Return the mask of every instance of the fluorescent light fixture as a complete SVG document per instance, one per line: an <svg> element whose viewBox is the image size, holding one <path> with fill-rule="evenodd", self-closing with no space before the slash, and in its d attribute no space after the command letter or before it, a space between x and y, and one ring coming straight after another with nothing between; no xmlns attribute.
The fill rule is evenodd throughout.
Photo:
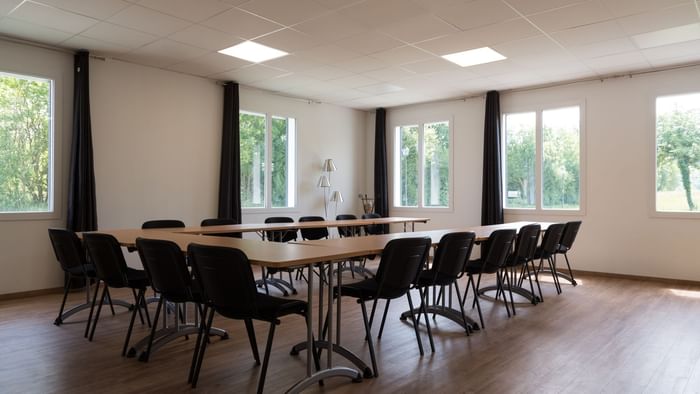
<svg viewBox="0 0 700 394"><path fill-rule="evenodd" d="M444 55L441 57L460 66L464 67L493 62L506 59L507 58L489 47L484 47L475 49L456 53Z"/></svg>
<svg viewBox="0 0 700 394"><path fill-rule="evenodd" d="M288 55L288 53L283 51L260 44L250 41L246 41L234 46L217 51L220 53L252 62L258 63L277 58Z"/></svg>

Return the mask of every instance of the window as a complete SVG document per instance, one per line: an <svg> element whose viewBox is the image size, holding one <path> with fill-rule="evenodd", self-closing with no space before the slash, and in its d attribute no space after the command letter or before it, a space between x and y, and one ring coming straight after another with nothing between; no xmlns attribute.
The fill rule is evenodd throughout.
<svg viewBox="0 0 700 394"><path fill-rule="evenodd" d="M700 196L700 93L660 97L656 98L656 212L698 212L698 200Z"/></svg>
<svg viewBox="0 0 700 394"><path fill-rule="evenodd" d="M580 210L580 157L581 147L580 106L567 107L518 113L508 113L504 115L504 181L505 185L504 208L515 209L574 210Z"/></svg>
<svg viewBox="0 0 700 394"><path fill-rule="evenodd" d="M10 74L0 73L0 213L53 212L53 177L52 168L53 152L52 148L53 128L53 80Z"/></svg>
<svg viewBox="0 0 700 394"><path fill-rule="evenodd" d="M449 206L450 184L450 129L448 120L430 123L400 126L396 127L395 135L394 172L394 206L399 207L440 207L444 208Z"/></svg>
<svg viewBox="0 0 700 394"><path fill-rule="evenodd" d="M241 196L243 208L290 208L295 206L295 168L296 160L295 156L296 128L295 119L277 116L270 116L249 112L240 112L240 134Z"/></svg>

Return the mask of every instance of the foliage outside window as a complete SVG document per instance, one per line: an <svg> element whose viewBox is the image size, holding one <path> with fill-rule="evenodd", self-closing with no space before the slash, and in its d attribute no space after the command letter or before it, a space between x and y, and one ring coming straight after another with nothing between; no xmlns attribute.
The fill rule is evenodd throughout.
<svg viewBox="0 0 700 394"><path fill-rule="evenodd" d="M247 112L240 112L240 133L241 199L243 208L286 208L295 206L295 155L296 129L295 119Z"/></svg>
<svg viewBox="0 0 700 394"><path fill-rule="evenodd" d="M518 209L551 209L580 210L580 106L569 107L519 113L509 113L504 115L505 187L504 204L505 208Z"/></svg>
<svg viewBox="0 0 700 394"><path fill-rule="evenodd" d="M395 142L394 189L394 205L398 207L449 207L449 192L450 132L448 121L443 121L416 125L396 126Z"/></svg>
<svg viewBox="0 0 700 394"><path fill-rule="evenodd" d="M698 212L698 201L700 197L700 93L691 94L662 97L657 98L656 103L656 210L663 212Z"/></svg>
<svg viewBox="0 0 700 394"><path fill-rule="evenodd" d="M0 212L5 213L34 212L51 212L53 208L52 173L51 169L53 120L52 115L52 94L53 82L49 80L17 75L0 73Z"/></svg>

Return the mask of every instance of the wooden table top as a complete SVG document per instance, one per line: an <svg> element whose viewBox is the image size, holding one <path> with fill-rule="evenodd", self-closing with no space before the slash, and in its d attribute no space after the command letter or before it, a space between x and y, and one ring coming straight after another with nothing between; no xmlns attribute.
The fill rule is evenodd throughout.
<svg viewBox="0 0 700 394"><path fill-rule="evenodd" d="M417 217L384 217L380 218L341 220L332 220L305 222L281 223L266 223L225 225L211 226L197 226L167 229L169 231L180 233L195 234L210 234L240 232L255 232L275 230L292 230L306 228L335 227L346 227L372 225L409 223L427 223L431 218Z"/></svg>

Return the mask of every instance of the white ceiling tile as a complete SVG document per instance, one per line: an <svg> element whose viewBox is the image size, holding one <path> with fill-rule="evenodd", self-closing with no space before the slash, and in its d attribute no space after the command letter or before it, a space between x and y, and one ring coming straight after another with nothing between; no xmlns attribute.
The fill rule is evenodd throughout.
<svg viewBox="0 0 700 394"><path fill-rule="evenodd" d="M115 55L122 54L131 50L131 48L86 37L77 35L63 42L59 45L75 50L82 49L88 50L91 54L104 55Z"/></svg>
<svg viewBox="0 0 700 394"><path fill-rule="evenodd" d="M387 67L362 73L364 76L381 81L388 82L398 81L407 78L411 77L416 75L416 74L407 70L403 69L399 67Z"/></svg>
<svg viewBox="0 0 700 394"><path fill-rule="evenodd" d="M208 76L240 68L251 65L251 63L243 60L215 52L211 52L199 57L183 62L178 63L168 66L168 69L203 76Z"/></svg>
<svg viewBox="0 0 700 394"><path fill-rule="evenodd" d="M319 93L316 94L316 97L323 102L331 103L352 100L364 97L368 97L372 94L353 89L343 89L341 90L330 90Z"/></svg>
<svg viewBox="0 0 700 394"><path fill-rule="evenodd" d="M441 58L435 58L431 59L413 63L403 64L401 67L409 71L414 72L420 74L424 74L437 72L454 70L458 66Z"/></svg>
<svg viewBox="0 0 700 394"><path fill-rule="evenodd" d="M467 30L486 25L500 22L519 17L519 15L501 1L487 0L475 0L436 12L436 15L457 27L463 30Z"/></svg>
<svg viewBox="0 0 700 394"><path fill-rule="evenodd" d="M624 69L625 66L630 65L634 66L643 63L647 63L647 67L649 66L646 59L641 52L637 51L594 58L583 60L587 65L596 70Z"/></svg>
<svg viewBox="0 0 700 394"><path fill-rule="evenodd" d="M603 21L613 19L612 15L599 0L591 0L585 2L576 4L529 16L529 19L537 26L543 30L549 32L553 32Z"/></svg>
<svg viewBox="0 0 700 394"><path fill-rule="evenodd" d="M412 46L404 46L373 54L372 57L379 59L388 65L398 65L415 62L432 58L435 56Z"/></svg>
<svg viewBox="0 0 700 394"><path fill-rule="evenodd" d="M366 0L314 0L314 2L319 4L326 8L336 10L342 8L348 7L354 4L361 2Z"/></svg>
<svg viewBox="0 0 700 394"><path fill-rule="evenodd" d="M346 70L337 67L329 66L318 66L320 67L310 68L306 70L301 70L302 73L306 75L317 79L322 81L326 81L339 78L346 77L352 75L352 73Z"/></svg>
<svg viewBox="0 0 700 394"><path fill-rule="evenodd" d="M631 37L632 41L641 49L673 44L700 39L700 23L695 23L693 24L686 25L635 35Z"/></svg>
<svg viewBox="0 0 700 394"><path fill-rule="evenodd" d="M268 0L252 0L241 5L240 8L260 16L274 21L283 25L290 26L326 13L331 10L311 0L298 0L290 1Z"/></svg>
<svg viewBox="0 0 700 394"><path fill-rule="evenodd" d="M376 70L386 67L387 65L386 63L378 59L366 56L350 59L337 64L338 67L349 71L353 73L364 73L369 71Z"/></svg>
<svg viewBox="0 0 700 394"><path fill-rule="evenodd" d="M371 27L377 28L409 18L428 13L426 9L415 4L404 0L384 0L378 1L375 0L362 2L342 9L337 12L345 16L353 19Z"/></svg>
<svg viewBox="0 0 700 394"><path fill-rule="evenodd" d="M111 17L107 20L111 23L126 27L161 36L166 36L189 26L191 24L184 20L170 16L154 10L136 5L132 5Z"/></svg>
<svg viewBox="0 0 700 394"><path fill-rule="evenodd" d="M519 63L511 59L505 59L505 60L484 64L477 65L465 68L469 71L480 76L490 76L521 72L527 69L522 63Z"/></svg>
<svg viewBox="0 0 700 394"><path fill-rule="evenodd" d="M315 47L322 43L314 37L302 32L290 28L286 28L275 32L255 39L256 42L291 53Z"/></svg>
<svg viewBox="0 0 700 394"><path fill-rule="evenodd" d="M71 37L73 34L57 30L10 18L0 19L0 33L19 38L48 44L57 44Z"/></svg>
<svg viewBox="0 0 700 394"><path fill-rule="evenodd" d="M209 18L231 8L231 5L215 0L198 0L194 1L190 0L140 0L138 4L145 7L173 16L186 20L195 22L199 22Z"/></svg>
<svg viewBox="0 0 700 394"><path fill-rule="evenodd" d="M646 59L653 61L682 57L694 56L696 59L700 59L700 40L696 40L669 45L659 46L652 48L641 50Z"/></svg>
<svg viewBox="0 0 700 394"><path fill-rule="evenodd" d="M518 40L500 44L496 44L492 48L503 55L509 58L516 58L524 56L529 56L547 54L559 54L563 53L562 48L555 42L543 35L520 40Z"/></svg>
<svg viewBox="0 0 700 394"><path fill-rule="evenodd" d="M519 18L475 29L469 30L463 33L462 36L470 35L480 42L484 45L489 46L501 43L533 37L541 35L541 32L534 27L528 21L523 18Z"/></svg>
<svg viewBox="0 0 700 394"><path fill-rule="evenodd" d="M447 54L459 52L482 47L486 45L482 40L482 37L472 34L471 31L466 31L430 40L417 43L414 45L433 54L440 56Z"/></svg>
<svg viewBox="0 0 700 394"><path fill-rule="evenodd" d="M269 21L244 11L236 9L231 9L206 20L201 23L202 24L215 29L240 36L247 39L251 39L283 28L282 25Z"/></svg>
<svg viewBox="0 0 700 394"><path fill-rule="evenodd" d="M105 22L101 22L86 30L80 35L90 38L96 39L102 41L135 49L151 42L155 41L158 37L154 35L131 29Z"/></svg>
<svg viewBox="0 0 700 394"><path fill-rule="evenodd" d="M206 53L206 50L167 39L161 39L128 53L124 57L131 61L141 62L158 67L162 67L182 62L186 60L200 56Z"/></svg>
<svg viewBox="0 0 700 394"><path fill-rule="evenodd" d="M297 55L326 64L332 64L341 63L342 61L361 56L360 54L334 45L325 45L298 52Z"/></svg>
<svg viewBox="0 0 700 394"><path fill-rule="evenodd" d="M245 3L251 0L219 0L223 3L228 4L234 6L238 6Z"/></svg>
<svg viewBox="0 0 700 394"><path fill-rule="evenodd" d="M0 18L8 14L21 3L22 3L23 0L0 0Z"/></svg>
<svg viewBox="0 0 700 394"><path fill-rule="evenodd" d="M348 18L335 12L329 14L325 14L321 16L294 26L294 28L305 33L315 37L326 42L334 42L350 36L359 34L367 31L366 27L357 22L348 20Z"/></svg>
<svg viewBox="0 0 700 394"><path fill-rule="evenodd" d="M352 75L345 77L328 81L328 82L342 87L349 88L357 88L375 84L380 81L375 80L371 78L360 75Z"/></svg>
<svg viewBox="0 0 700 394"><path fill-rule="evenodd" d="M53 7L31 2L25 2L9 14L9 17L45 27L70 33L77 34L98 22L98 20L61 10Z"/></svg>
<svg viewBox="0 0 700 394"><path fill-rule="evenodd" d="M265 64L269 66L286 70L296 73L323 66L318 62L302 57L293 54L291 55L285 56L265 62Z"/></svg>
<svg viewBox="0 0 700 394"><path fill-rule="evenodd" d="M620 18L617 20L621 27L627 34L632 35L674 27L698 22L698 14L693 4L684 4L679 6L664 9Z"/></svg>
<svg viewBox="0 0 700 394"><path fill-rule="evenodd" d="M216 51L241 43L243 40L235 35L208 28L204 26L194 24L186 28L170 35L168 38L179 42L198 47Z"/></svg>
<svg viewBox="0 0 700 394"><path fill-rule="evenodd" d="M258 81L269 79L281 76L290 73L287 71L274 68L259 64L255 64L250 66L230 71L215 75L216 79L227 79L234 80L240 83L245 84L252 83Z"/></svg>
<svg viewBox="0 0 700 394"><path fill-rule="evenodd" d="M466 2L465 0L409 0L413 3L421 7L430 12L434 13L438 11L458 6Z"/></svg>
<svg viewBox="0 0 700 394"><path fill-rule="evenodd" d="M70 12L102 20L108 18L113 15L122 10L130 5L128 2L121 0L45 0L37 0L36 2L48 5Z"/></svg>
<svg viewBox="0 0 700 394"><path fill-rule="evenodd" d="M319 80L295 73L293 74L287 74L267 80L258 81L254 83L255 87L272 91L282 91L294 87L303 86L320 82Z"/></svg>
<svg viewBox="0 0 700 394"><path fill-rule="evenodd" d="M346 38L336 42L333 44L341 47L346 48L352 51L366 55L398 47L405 45L403 43L384 34L377 31L369 31L364 33Z"/></svg>
<svg viewBox="0 0 700 394"><path fill-rule="evenodd" d="M584 2L589 0L539 0L535 1L531 0L505 0L505 2L509 4L522 14L527 15L551 10Z"/></svg>
<svg viewBox="0 0 700 394"><path fill-rule="evenodd" d="M428 14L424 14L416 17L401 20L391 24L381 26L380 29L387 34L399 40L409 43L413 43L428 40L458 32L459 30L451 25L438 18L433 15Z"/></svg>
<svg viewBox="0 0 700 394"><path fill-rule="evenodd" d="M563 45L569 47L581 46L593 43L611 40L627 36L621 28L615 21L607 21L564 30L552 34L553 38Z"/></svg>
<svg viewBox="0 0 700 394"><path fill-rule="evenodd" d="M688 55L670 58L654 59L648 61L654 67L659 67L680 65L687 64L694 64L698 62L698 57L696 54Z"/></svg>
<svg viewBox="0 0 700 394"><path fill-rule="evenodd" d="M637 50L637 48L631 40L627 37L580 46L570 48L571 51L581 58L589 58L610 55L617 53L622 53Z"/></svg>
<svg viewBox="0 0 700 394"><path fill-rule="evenodd" d="M658 10L664 8L684 3L688 3L688 0L606 0L605 5L616 17L627 16L645 12Z"/></svg>

